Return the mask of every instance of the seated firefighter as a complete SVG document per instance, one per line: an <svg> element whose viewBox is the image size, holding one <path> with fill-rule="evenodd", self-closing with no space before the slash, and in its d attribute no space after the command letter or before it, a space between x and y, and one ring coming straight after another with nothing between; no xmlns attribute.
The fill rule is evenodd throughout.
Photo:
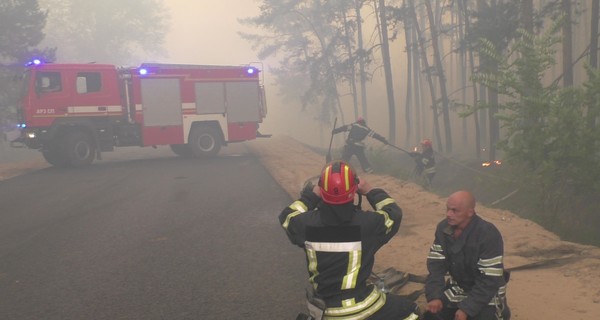
<svg viewBox="0 0 600 320"><path fill-rule="evenodd" d="M387 145L388 141L382 136L378 134L367 126L365 121L362 117L358 117L356 122L333 129L332 134L349 131L342 155L342 160L349 162L352 156L356 156L364 172L372 174L373 170L365 154L365 146L363 140L367 137L372 137Z"/></svg>
<svg viewBox="0 0 600 320"><path fill-rule="evenodd" d="M448 197L446 205L446 218L439 222L436 228L434 240L427 258L427 268L429 272L425 287L425 293L428 304L424 319L435 320L509 320L511 316L506 297L506 291L509 274L504 268L504 245L502 235L493 224L483 219L475 212L476 200L471 192L462 190L454 193Z"/></svg>
<svg viewBox="0 0 600 320"><path fill-rule="evenodd" d="M357 177L352 169L346 162L337 160L326 165L322 171L317 187L309 183L304 187L298 200L282 210L279 216L279 220L291 242L305 250L312 294L317 298L323 318L331 320L340 319L376 319L387 320L394 319L417 320L419 311L417 305L404 297L382 292L367 282L373 268L376 252L398 232L402 218L402 211L393 199L382 189L373 187L366 181ZM354 203L356 193L365 196L374 210L363 210Z"/></svg>

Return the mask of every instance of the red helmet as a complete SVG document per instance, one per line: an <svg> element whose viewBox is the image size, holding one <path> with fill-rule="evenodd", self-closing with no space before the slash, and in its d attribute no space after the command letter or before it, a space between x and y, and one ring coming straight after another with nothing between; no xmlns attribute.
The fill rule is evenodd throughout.
<svg viewBox="0 0 600 320"><path fill-rule="evenodd" d="M421 144L423 146L425 146L431 148L432 146L432 141L430 139L426 139L422 141Z"/></svg>
<svg viewBox="0 0 600 320"><path fill-rule="evenodd" d="M355 193L358 187L358 178L355 174L354 171L346 162L337 160L326 165L321 174L319 181L320 192L323 202L329 204L338 205L353 202Z"/></svg>
<svg viewBox="0 0 600 320"><path fill-rule="evenodd" d="M365 120L362 116L361 116L357 117L357 118L356 122L360 124L365 125L366 121Z"/></svg>

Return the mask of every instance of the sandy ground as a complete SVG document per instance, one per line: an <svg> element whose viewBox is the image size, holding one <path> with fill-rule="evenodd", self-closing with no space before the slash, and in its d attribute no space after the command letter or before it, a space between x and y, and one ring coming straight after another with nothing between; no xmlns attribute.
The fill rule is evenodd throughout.
<svg viewBox="0 0 600 320"><path fill-rule="evenodd" d="M522 219L508 211L487 208L479 204L476 209L479 215L495 224L503 234L505 245L505 264L507 269L551 259L554 263L543 268L513 271L507 294L514 319L528 320L551 319L600 319L600 248L561 241L557 236L528 220ZM445 217L445 200L413 183L399 180L389 176L358 173L373 185L385 189L398 203L405 213L400 231L377 255L376 272L390 267L417 275L426 275L425 262L436 224ZM248 142L247 146L259 156L272 175L293 198L297 197L304 181L319 174L324 162L323 157L290 138L280 136ZM27 172L48 166L41 159L17 164L0 164L0 181ZM421 288L419 284L410 283L402 289L408 293ZM418 302L424 303L422 295Z"/></svg>
<svg viewBox="0 0 600 320"><path fill-rule="evenodd" d="M495 224L503 234L505 245L505 266L510 268L549 259L563 258L549 268L522 270L512 272L507 295L514 319L529 320L552 319L600 319L600 248L561 241L557 236L528 220L520 218L510 212L488 208L478 205L476 209L479 215ZM360 174L374 186L383 188L398 202L404 213L404 218L399 233L378 254L376 262L376 272L392 267L398 270L420 275L426 274L426 257L432 241L436 224L445 217L445 199L424 190L416 184L399 180L392 177L373 174ZM318 175L324 164L324 158L292 139L284 137L274 137L267 140L253 141L247 144L258 154L272 175L293 198L297 197L304 181L311 177ZM416 284L406 285L407 293L421 286ZM424 303L421 296L418 303Z"/></svg>

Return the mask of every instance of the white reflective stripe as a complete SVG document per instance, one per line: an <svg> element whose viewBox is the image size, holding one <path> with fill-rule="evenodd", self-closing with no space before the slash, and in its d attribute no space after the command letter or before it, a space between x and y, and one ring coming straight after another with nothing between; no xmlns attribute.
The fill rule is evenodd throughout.
<svg viewBox="0 0 600 320"><path fill-rule="evenodd" d="M503 276L503 269L501 268L479 268L480 271L484 274L488 276L492 276L499 277Z"/></svg>
<svg viewBox="0 0 600 320"><path fill-rule="evenodd" d="M385 304L386 296L377 290L375 288L369 296L362 301L354 304L335 308L327 308L325 311L325 315L324 319L346 320L359 319L365 319L376 312ZM349 299L346 301L350 302L354 299Z"/></svg>
<svg viewBox="0 0 600 320"><path fill-rule="evenodd" d="M320 252L347 252L358 251L362 250L362 245L360 241L352 242L316 242L306 241L304 246L308 249L313 250Z"/></svg>
<svg viewBox="0 0 600 320"><path fill-rule="evenodd" d="M443 254L431 251L430 251L427 257L427 259L438 260L445 260L445 256Z"/></svg>
<svg viewBox="0 0 600 320"><path fill-rule="evenodd" d="M427 174L435 173L436 171L435 167L430 167L432 168L428 168L423 171Z"/></svg>
<svg viewBox="0 0 600 320"><path fill-rule="evenodd" d="M286 217L286 219L282 225L287 231L288 227L291 219L306 211L307 210L307 206L302 202L298 200L290 204L289 208L296 211L289 213Z"/></svg>
<svg viewBox="0 0 600 320"><path fill-rule="evenodd" d="M286 231L288 227L291 219L296 216L302 213L299 212L297 211L295 212L293 212L287 215L286 219L282 225L284 229L285 227Z"/></svg>
<svg viewBox="0 0 600 320"><path fill-rule="evenodd" d="M342 283L342 289L351 289L356 287L357 277L360 270L361 263L362 251L353 251L348 253L349 255L349 261L348 266L347 273L344 277Z"/></svg>
<svg viewBox="0 0 600 320"><path fill-rule="evenodd" d="M441 245L437 244L434 243L430 248L431 251L441 252L443 251L443 247Z"/></svg>
<svg viewBox="0 0 600 320"><path fill-rule="evenodd" d="M465 299L467 296L463 289L455 282L453 278L450 278L450 283L451 287L444 292L449 301L458 303ZM500 287L498 291L488 304L491 305L496 305L503 302L503 300L506 294L506 285Z"/></svg>
<svg viewBox="0 0 600 320"><path fill-rule="evenodd" d="M381 214L384 218L384 223L386 227L386 233L390 232L394 224L393 220L389 218L389 214L385 211L382 210L383 207L390 204L395 203L395 201L391 198L387 198L375 204L376 213L377 213Z"/></svg>
<svg viewBox="0 0 600 320"><path fill-rule="evenodd" d="M356 304L355 298L350 298L352 299L346 299L341 301L342 306L345 307L350 307Z"/></svg>
<svg viewBox="0 0 600 320"><path fill-rule="evenodd" d="M487 267L500 264L503 262L503 256L497 256L492 258L486 259L479 259L478 264L479 266L483 267Z"/></svg>
<svg viewBox="0 0 600 320"><path fill-rule="evenodd" d="M418 320L419 318L419 316L413 313L410 313L412 314L407 317L402 320Z"/></svg>
<svg viewBox="0 0 600 320"><path fill-rule="evenodd" d="M382 209L385 206L390 204L395 203L395 200L391 198L387 198L379 202L375 205L375 209L378 211Z"/></svg>
<svg viewBox="0 0 600 320"><path fill-rule="evenodd" d="M290 208L296 210L294 211L302 212L300 213L306 212L308 207L301 201L296 201L289 206Z"/></svg>
<svg viewBox="0 0 600 320"><path fill-rule="evenodd" d="M182 109L189 109L196 110L196 103L182 103Z"/></svg>
<svg viewBox="0 0 600 320"><path fill-rule="evenodd" d="M317 261L316 252L307 248L305 250L307 256L308 264L308 269L311 275L309 281L314 284L314 288L316 291L317 287L315 281L314 283L314 278L319 274L317 268Z"/></svg>
<svg viewBox="0 0 600 320"><path fill-rule="evenodd" d="M505 285L503 286L501 286L498 291L499 296L504 296L506 294L506 290L507 286Z"/></svg>
<svg viewBox="0 0 600 320"><path fill-rule="evenodd" d="M72 106L67 108L68 113L89 113L110 112L121 112L123 108L119 105L112 105L110 106ZM102 107L102 108L106 108L106 110L100 110L98 109Z"/></svg>
<svg viewBox="0 0 600 320"><path fill-rule="evenodd" d="M444 293L450 302L459 302L465 299L466 297L466 295L459 294L455 294L453 290L451 289L447 289Z"/></svg>
<svg viewBox="0 0 600 320"><path fill-rule="evenodd" d="M381 210L375 212L378 213L384 216L384 223L386 227L386 234L390 232L394 224L394 222L393 220L389 218L388 212Z"/></svg>

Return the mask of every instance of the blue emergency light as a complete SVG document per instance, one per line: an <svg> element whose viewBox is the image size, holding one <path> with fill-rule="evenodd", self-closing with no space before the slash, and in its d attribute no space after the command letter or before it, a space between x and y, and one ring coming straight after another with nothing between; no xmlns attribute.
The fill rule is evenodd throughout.
<svg viewBox="0 0 600 320"><path fill-rule="evenodd" d="M251 67L247 69L247 73L250 75L254 74L256 70L256 69Z"/></svg>
<svg viewBox="0 0 600 320"><path fill-rule="evenodd" d="M139 70L139 74L142 75L146 75L148 74L148 70L144 68L140 68Z"/></svg>
<svg viewBox="0 0 600 320"><path fill-rule="evenodd" d="M34 59L32 60L28 62L27 62L26 66L39 65L43 64L41 63L43 62L39 59Z"/></svg>

